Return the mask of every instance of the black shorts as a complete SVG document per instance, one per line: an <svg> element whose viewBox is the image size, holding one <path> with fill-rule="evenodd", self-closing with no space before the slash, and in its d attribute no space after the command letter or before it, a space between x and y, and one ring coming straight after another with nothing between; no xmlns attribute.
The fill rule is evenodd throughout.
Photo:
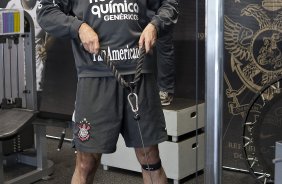
<svg viewBox="0 0 282 184"><path fill-rule="evenodd" d="M114 77L101 77L97 78L80 78L78 82L73 126L74 142L76 149L83 152L104 153L113 153L116 149L116 144L120 133L122 134L126 144L126 146L135 148L142 147L142 143L137 122L133 119L134 114L132 111L127 99L129 91L119 85ZM138 114L141 116L139 121L142 135L145 147L158 144L168 139L165 125L165 121L161 105L158 91L155 79L152 73L142 75L137 87L138 101L139 107ZM133 75L123 77L127 81L132 81Z"/></svg>

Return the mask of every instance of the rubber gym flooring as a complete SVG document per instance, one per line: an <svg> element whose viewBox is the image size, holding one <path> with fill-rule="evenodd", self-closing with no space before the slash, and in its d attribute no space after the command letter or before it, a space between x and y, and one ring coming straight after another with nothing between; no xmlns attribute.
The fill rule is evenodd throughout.
<svg viewBox="0 0 282 184"><path fill-rule="evenodd" d="M54 162L54 173L46 180L41 180L34 183L35 184L70 184L71 179L75 164L75 154L70 142L64 142L63 146L61 151L57 152L58 140L52 139L47 139L48 147L48 158ZM102 166L100 166L97 172L95 179L94 184L142 184L142 178L140 173L110 167L107 171L103 170ZM238 172L223 170L222 179L222 184L256 184L253 178L248 174ZM8 168L5 168L5 178L8 179L19 174L30 170L30 166L21 165ZM199 172L198 177L190 176L181 180L180 183L187 184L204 184L204 176L203 172ZM62 131L62 127L47 127L47 134L51 134L55 136L60 136L60 132ZM66 137L70 137L70 131L67 131ZM173 180L169 180L169 183L173 183Z"/></svg>

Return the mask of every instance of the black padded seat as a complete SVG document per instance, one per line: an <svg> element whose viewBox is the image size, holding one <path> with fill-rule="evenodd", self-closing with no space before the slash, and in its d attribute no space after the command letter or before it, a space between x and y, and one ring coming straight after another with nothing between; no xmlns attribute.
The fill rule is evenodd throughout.
<svg viewBox="0 0 282 184"><path fill-rule="evenodd" d="M0 140L3 140L8 139L15 136L26 126L34 119L36 113L34 111L23 109L0 109Z"/></svg>

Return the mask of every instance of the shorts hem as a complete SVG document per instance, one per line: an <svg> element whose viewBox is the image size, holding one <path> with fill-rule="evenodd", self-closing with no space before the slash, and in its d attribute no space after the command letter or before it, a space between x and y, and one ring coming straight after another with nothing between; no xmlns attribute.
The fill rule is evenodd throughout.
<svg viewBox="0 0 282 184"><path fill-rule="evenodd" d="M111 149L102 149L90 148L86 148L82 146L80 146L76 144L75 143L75 148L77 151L89 153L102 153L100 154L106 153L104 154L114 153L116 150L116 148L114 149L109 150Z"/></svg>

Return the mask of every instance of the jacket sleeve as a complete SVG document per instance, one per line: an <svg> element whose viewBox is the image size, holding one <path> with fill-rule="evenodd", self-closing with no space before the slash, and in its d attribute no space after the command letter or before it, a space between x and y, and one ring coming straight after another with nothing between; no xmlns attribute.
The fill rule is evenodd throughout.
<svg viewBox="0 0 282 184"><path fill-rule="evenodd" d="M158 37L160 37L169 31L173 29L174 25L177 23L179 11L178 4L178 0L159 0L157 1L162 3L149 4L150 8L151 9L157 13L152 17L150 24L151 22L156 28L158 33ZM152 2L154 1L150 1L148 2Z"/></svg>
<svg viewBox="0 0 282 184"><path fill-rule="evenodd" d="M77 19L75 16L71 15L71 4L70 0L39 0L39 4L37 8L37 20L40 26L48 33L56 37L65 38L78 38L78 30L83 21Z"/></svg>

